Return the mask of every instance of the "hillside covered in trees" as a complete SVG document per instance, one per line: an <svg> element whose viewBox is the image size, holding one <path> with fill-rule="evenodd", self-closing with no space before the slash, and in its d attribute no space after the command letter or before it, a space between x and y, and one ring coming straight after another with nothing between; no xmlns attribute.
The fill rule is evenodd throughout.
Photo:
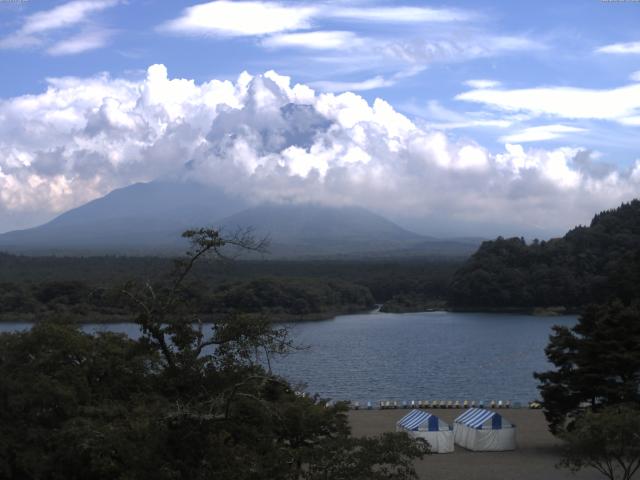
<svg viewBox="0 0 640 480"><path fill-rule="evenodd" d="M573 310L590 303L602 302L615 297L627 303L640 297L640 201L636 199L617 208L599 213L594 217L589 226L579 226L568 232L564 237L545 241L534 241L528 244L523 238L499 238L493 241L484 242L479 249L455 274L449 290L449 305L460 308L523 308L563 306Z"/></svg>

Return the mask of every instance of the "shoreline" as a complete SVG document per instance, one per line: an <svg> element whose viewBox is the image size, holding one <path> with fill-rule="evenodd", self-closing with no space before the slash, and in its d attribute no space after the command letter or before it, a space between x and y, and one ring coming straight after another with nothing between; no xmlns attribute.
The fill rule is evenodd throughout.
<svg viewBox="0 0 640 480"><path fill-rule="evenodd" d="M436 312L453 313L480 313L507 314L548 317L557 317L581 314L578 310L567 310L558 311L555 307L551 309L529 309L514 308L474 309L445 307L424 309L395 311L383 311L379 303L375 308L359 309L346 309L342 311L336 311L318 312L301 315L282 313L264 314L270 319L271 323L280 323L291 324L307 322L318 322L332 320L341 316L382 313L388 314L432 313ZM79 324L77 325L100 324L122 324L135 323L135 314L111 314L90 313L86 315L72 314L63 315L70 320L63 323ZM61 314L33 314L0 314L0 324L33 324L48 320L57 321L62 321ZM201 315L202 323L212 323L214 317L228 315L224 313ZM263 314L255 313L245 313L250 317L258 318ZM88 320L83 320L87 316L93 317Z"/></svg>
<svg viewBox="0 0 640 480"><path fill-rule="evenodd" d="M578 308L560 306L550 307L496 307L492 308L488 307L468 307L440 306L442 307L424 308L424 307L413 309L409 307L401 309L388 311L382 310L382 313L426 313L438 311L456 313L484 313L507 314L517 314L533 316L541 316L550 317L554 316L577 315L582 314L582 309Z"/></svg>
<svg viewBox="0 0 640 480"><path fill-rule="evenodd" d="M122 324L135 323L136 314L103 314L94 312L83 315L75 313L58 314L54 313L38 314L31 313L25 314L0 314L0 324L33 324L48 320L55 321L62 321L66 318L65 323L81 325L96 324ZM348 308L344 310L336 310L310 313L301 315L285 313L264 313L272 323L291 323L312 322L330 320L340 316L374 313L378 310L374 308L360 309ZM212 323L215 317L221 318L234 313L216 313L198 316L204 324ZM263 314L259 313L238 313L247 317L260 318ZM87 320L83 320L87 317L91 317Z"/></svg>
<svg viewBox="0 0 640 480"><path fill-rule="evenodd" d="M520 409L500 409L496 411L517 426L517 447L515 451L497 452L471 452L456 445L454 453L426 455L424 459L414 462L420 480L432 479L445 480L471 479L476 480L595 480L603 477L595 470L585 470L575 474L563 469L559 470L555 466L560 459L561 442L549 433L542 410ZM407 409L395 410L351 410L347 414L353 437L370 436L395 431L395 422L408 413ZM462 409L425 409L451 425L456 417L465 411Z"/></svg>

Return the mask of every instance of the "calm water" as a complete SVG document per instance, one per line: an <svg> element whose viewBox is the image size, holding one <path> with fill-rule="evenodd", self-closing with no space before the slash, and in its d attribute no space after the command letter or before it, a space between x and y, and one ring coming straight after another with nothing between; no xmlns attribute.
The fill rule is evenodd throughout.
<svg viewBox="0 0 640 480"><path fill-rule="evenodd" d="M431 312L427 313L397 314L376 313L342 316L326 321L289 324L295 342L310 347L273 363L274 370L295 383L305 381L309 392L316 392L327 398L366 401L428 399L469 399L484 400L499 399L526 402L537 397L536 383L531 373L549 368L543 352L553 324L574 325L577 317L535 317L522 315ZM134 337L139 336L138 326L131 324L111 324L107 325L87 325L83 328L88 331L108 330L122 332ZM0 324L0 331L29 328L23 324Z"/></svg>

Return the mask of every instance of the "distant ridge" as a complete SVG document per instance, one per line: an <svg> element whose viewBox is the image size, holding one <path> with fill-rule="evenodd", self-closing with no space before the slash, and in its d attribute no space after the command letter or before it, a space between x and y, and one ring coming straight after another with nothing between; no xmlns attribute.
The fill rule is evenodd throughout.
<svg viewBox="0 0 640 480"><path fill-rule="evenodd" d="M410 256L423 255L466 255L471 253L480 242L439 240L411 232L382 217L363 208L354 206L336 207L313 204L267 204L249 207L245 200L227 194L220 189L195 183L158 182L140 183L116 190L103 197L71 210L38 227L10 232L0 235L0 250L13 253L90 255L107 253L136 255L179 254L185 250L186 242L179 236L185 229L204 226L221 227L230 232L238 228L253 228L257 236L269 236L271 240L270 257Z"/></svg>

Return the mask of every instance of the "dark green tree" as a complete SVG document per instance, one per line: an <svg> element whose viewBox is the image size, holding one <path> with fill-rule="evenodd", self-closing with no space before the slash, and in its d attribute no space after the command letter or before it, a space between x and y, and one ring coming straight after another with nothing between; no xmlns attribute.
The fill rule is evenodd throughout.
<svg viewBox="0 0 640 480"><path fill-rule="evenodd" d="M558 433L571 426L572 421L586 407L597 409L603 406L626 403L640 404L640 309L638 304L627 306L617 300L605 305L589 307L573 328L556 327L545 350L548 359L557 369L533 374L540 382L539 389L542 396L544 411L552 432Z"/></svg>
<svg viewBox="0 0 640 480"><path fill-rule="evenodd" d="M611 480L630 480L640 467L640 411L636 406L632 407L620 405L607 407L596 413L591 411L578 418L570 431L564 432L561 436L565 441L563 456L559 466L575 471L588 467L594 468Z"/></svg>
<svg viewBox="0 0 640 480"><path fill-rule="evenodd" d="M106 333L90 336L73 327L50 323L41 323L26 332L0 335L0 465L0 478L15 479L46 479L117 478L122 471L130 470L134 476L157 440L154 430L159 424L150 420L169 407L166 399L154 394L154 376L149 374L160 368L159 357L139 344L121 335Z"/></svg>

